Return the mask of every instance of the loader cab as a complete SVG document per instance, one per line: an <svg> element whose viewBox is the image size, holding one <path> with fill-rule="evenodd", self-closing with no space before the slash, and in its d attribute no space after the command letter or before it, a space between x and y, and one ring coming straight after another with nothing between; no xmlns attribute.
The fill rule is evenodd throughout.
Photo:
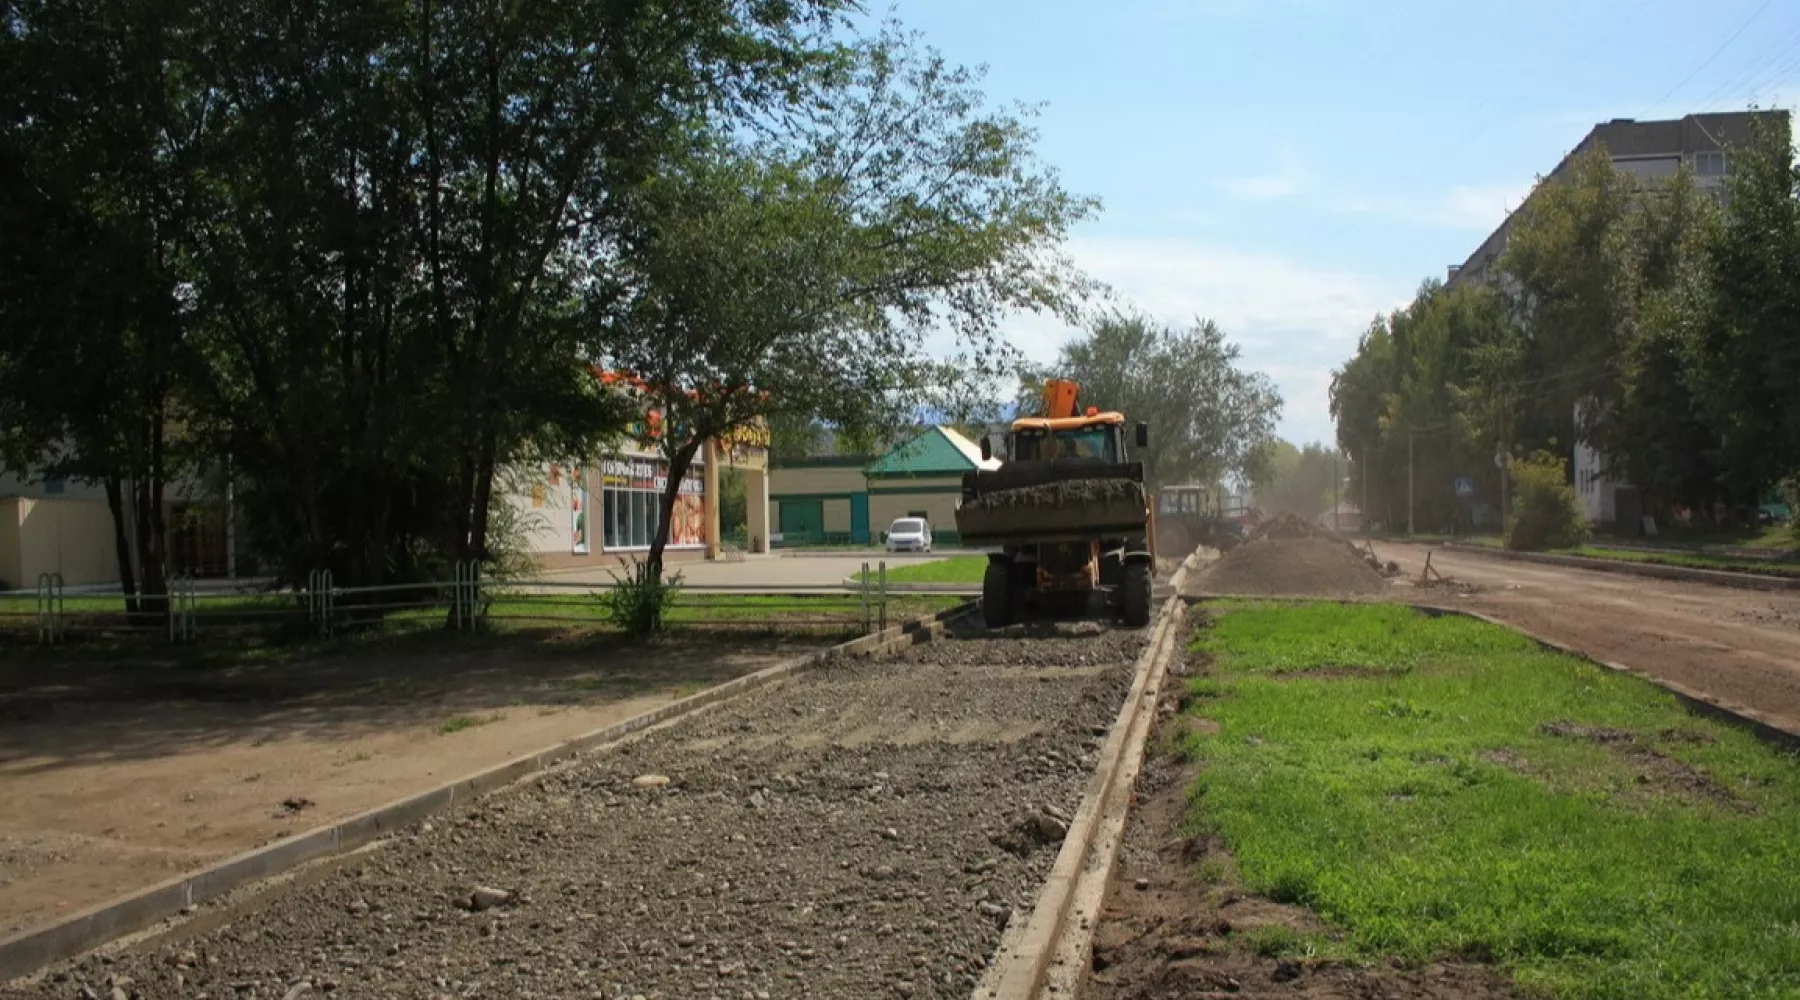
<svg viewBox="0 0 1800 1000"><path fill-rule="evenodd" d="M1086 416L1061 418L1023 418L1015 421L1008 436L1008 460L1025 462L1077 458L1115 464L1127 461L1127 424L1122 414L1093 412ZM1142 423L1136 427L1139 448L1147 442L1147 430Z"/></svg>

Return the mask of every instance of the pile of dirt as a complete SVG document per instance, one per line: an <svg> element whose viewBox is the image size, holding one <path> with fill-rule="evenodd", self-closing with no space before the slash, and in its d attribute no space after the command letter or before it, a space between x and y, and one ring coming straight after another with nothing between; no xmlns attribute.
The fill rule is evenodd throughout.
<svg viewBox="0 0 1800 1000"><path fill-rule="evenodd" d="M1339 537L1329 530L1291 513L1283 513L1260 523L1252 530L1249 537L1251 541L1267 539L1327 538L1335 539Z"/></svg>
<svg viewBox="0 0 1800 1000"><path fill-rule="evenodd" d="M1320 537L1267 537L1236 548L1206 569L1191 586L1203 594L1275 595L1339 597L1381 594L1389 588L1385 574L1372 559L1349 544Z"/></svg>
<svg viewBox="0 0 1800 1000"><path fill-rule="evenodd" d="M1092 478L1060 481L1030 486L990 491L964 502L963 509L979 511L999 511L1023 508L1049 508L1085 504L1104 504L1114 502L1143 503L1145 494L1142 485L1134 480L1117 478Z"/></svg>

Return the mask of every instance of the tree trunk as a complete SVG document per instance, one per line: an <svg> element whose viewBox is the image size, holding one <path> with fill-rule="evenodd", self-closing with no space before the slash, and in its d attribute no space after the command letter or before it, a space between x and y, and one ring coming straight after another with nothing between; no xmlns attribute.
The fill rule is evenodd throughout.
<svg viewBox="0 0 1800 1000"><path fill-rule="evenodd" d="M128 536L128 525L121 481L115 476L109 476L103 481L106 497L114 528L114 547L119 569L121 587L128 616L136 616L141 612L133 564L132 552Z"/></svg>
<svg viewBox="0 0 1800 1000"><path fill-rule="evenodd" d="M660 500L660 514L658 526L653 536L646 560L648 579L660 582L664 566L664 554L671 532L673 512L680 493L681 484L703 442L701 437L695 436L686 441L669 456L668 480Z"/></svg>

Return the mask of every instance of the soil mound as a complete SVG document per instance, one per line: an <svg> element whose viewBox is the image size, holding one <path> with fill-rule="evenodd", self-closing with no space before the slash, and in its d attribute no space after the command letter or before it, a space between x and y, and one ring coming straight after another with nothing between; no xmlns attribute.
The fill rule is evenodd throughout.
<svg viewBox="0 0 1800 1000"><path fill-rule="evenodd" d="M1348 543L1315 536L1297 537L1267 536L1237 548L1207 568L1192 586L1202 593L1225 594L1341 597L1380 594L1389 590L1384 573Z"/></svg>

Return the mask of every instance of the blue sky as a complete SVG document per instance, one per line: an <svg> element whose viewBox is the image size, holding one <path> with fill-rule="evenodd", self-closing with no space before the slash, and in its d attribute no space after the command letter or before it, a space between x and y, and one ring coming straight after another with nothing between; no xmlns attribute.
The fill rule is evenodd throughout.
<svg viewBox="0 0 1800 1000"><path fill-rule="evenodd" d="M1105 211L1076 232L1070 248L1081 265L1135 304L1171 322L1211 316L1243 347L1246 362L1275 378L1287 401L1279 432L1297 441L1332 438L1327 402L1329 379L1375 314L1406 303L1422 280L1463 259L1593 123L1616 117L1650 119L1757 104L1793 107L1800 92L1800 4L1792 0L1616 0L1517 0L1502 4L1358 0L902 0L890 11L957 63L988 66L985 89L993 101L1042 102L1040 151L1073 191L1100 196ZM1007 333L1028 356L1047 361L1074 331L1051 319L1027 316L1009 322Z"/></svg>

